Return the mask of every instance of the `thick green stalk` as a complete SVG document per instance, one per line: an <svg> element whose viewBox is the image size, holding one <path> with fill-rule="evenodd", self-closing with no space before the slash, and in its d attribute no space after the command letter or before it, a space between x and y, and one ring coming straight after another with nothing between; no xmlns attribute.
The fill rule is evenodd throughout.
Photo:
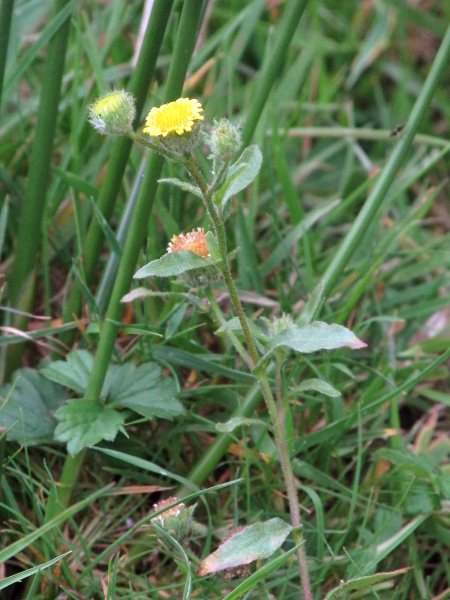
<svg viewBox="0 0 450 600"><path fill-rule="evenodd" d="M402 133L402 137L395 147L373 189L350 230L339 247L338 251L328 266L323 276L323 292L326 297L331 293L334 285L345 268L367 229L372 222L412 143L425 113L430 104L440 76L444 68L448 66L450 55L450 26L449 26L424 84Z"/></svg>
<svg viewBox="0 0 450 600"><path fill-rule="evenodd" d="M31 309L34 293L28 294L26 305L21 301L21 297L36 263L36 258L39 254L41 241L42 221L50 172L50 167L60 96L63 71L70 26L70 19L68 18L53 37L49 44L48 52L45 62L43 80L40 97L36 129L31 152L29 176L27 190L22 210L16 246L14 263L9 276L9 293L10 305L27 312ZM7 378L21 365L22 351L23 344L16 344L8 348L5 373ZM26 328L27 318L15 318L10 325L19 328ZM55 13L59 12L67 4L68 0L55 0Z"/></svg>
<svg viewBox="0 0 450 600"><path fill-rule="evenodd" d="M147 224L153 208L157 186L164 159L158 154L154 154L150 158L142 184L129 232L126 241L116 280L111 296L105 320L100 330L100 338L85 396L90 399L98 399L113 351L118 329L117 322L120 322L124 308L121 299L129 290L143 243L147 233ZM172 101L181 95L187 70L194 47L202 5L202 0L186 0L184 4L166 84L165 97L166 102ZM71 491L76 483L83 460L83 452L73 457L67 457L60 483L63 489L70 490L52 504L52 510L57 510L57 505L67 506L70 501Z"/></svg>
<svg viewBox="0 0 450 600"><path fill-rule="evenodd" d="M135 128L139 123L140 117L153 75L170 14L173 4L173 0L156 0L153 6L151 16L148 24L135 70L130 82L128 91L136 98L136 117L134 123ZM115 140L104 179L100 188L97 203L99 209L106 220L110 220L119 191L133 141L126 137L121 137ZM98 261L103 241L103 233L95 215L93 215L83 246L83 261L85 277L87 285L91 285L95 276ZM72 321L74 315L79 317L82 300L82 293L80 287L74 284L63 315L63 322ZM68 344L73 338L74 332L70 331L61 336L61 340Z"/></svg>
<svg viewBox="0 0 450 600"><path fill-rule="evenodd" d="M5 71L9 41L11 23L14 5L14 0L2 0L0 7L0 105L1 105L4 75Z"/></svg>
<svg viewBox="0 0 450 600"><path fill-rule="evenodd" d="M289 2L285 3L285 10L281 21L277 29L275 45L272 54L260 76L258 86L254 97L252 101L251 109L248 115L243 129L242 138L242 149L248 146L252 138L261 115L264 108L271 89L279 74L290 44L301 17L306 7L308 0L292 0Z"/></svg>

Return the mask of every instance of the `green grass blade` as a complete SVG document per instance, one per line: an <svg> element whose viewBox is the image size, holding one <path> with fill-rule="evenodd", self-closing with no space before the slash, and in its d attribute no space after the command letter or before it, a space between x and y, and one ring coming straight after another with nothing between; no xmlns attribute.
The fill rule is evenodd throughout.
<svg viewBox="0 0 450 600"><path fill-rule="evenodd" d="M3 0L0 6L0 108L2 97L4 75L6 66L11 23L14 5L14 0Z"/></svg>
<svg viewBox="0 0 450 600"><path fill-rule="evenodd" d="M69 0L69 2L66 1L57 3L56 13L54 17L48 22L39 36L38 41L33 44L27 51L22 58L14 71L6 82L4 89L6 95L18 81L28 67L35 59L45 46L48 43L52 40L53 36L60 37L60 28L64 28L66 39L68 35L68 27L67 23L74 9L76 4L74 0ZM64 51L61 57L64 58Z"/></svg>
<svg viewBox="0 0 450 600"><path fill-rule="evenodd" d="M109 493L112 484L90 495L81 501L66 509L56 516L34 531L22 537L2 550L0 550L0 563L3 563L20 552L24 550L33 543L56 527L60 526L67 520L91 504L104 495Z"/></svg>
<svg viewBox="0 0 450 600"><path fill-rule="evenodd" d="M37 566L0 580L0 590L4 589L9 586L26 578L31 576L40 571L51 566L63 558L70 554L73 551L69 551L45 563L38 565Z"/></svg>
<svg viewBox="0 0 450 600"><path fill-rule="evenodd" d="M322 278L325 296L330 295L336 282L355 251L365 232L372 222L392 183L413 141L425 113L431 102L441 74L448 63L450 55L450 26L449 26L425 82L404 129L403 136L396 145L388 161L348 234L346 235L336 254L327 268Z"/></svg>
<svg viewBox="0 0 450 600"><path fill-rule="evenodd" d="M271 56L260 76L257 89L254 97L252 101L252 107L250 112L247 117L242 134L242 148L245 148L250 143L272 87L280 70L280 66L283 62L296 29L306 7L308 0L293 0L286 4L282 20L278 26L276 42Z"/></svg>
<svg viewBox="0 0 450 600"><path fill-rule="evenodd" d="M150 84L152 80L157 60L173 4L173 0L156 0L153 6L152 13L146 31L134 74L130 82L128 91L134 95L136 100L136 116L134 127L138 125ZM132 145L132 141L126 137L116 139L108 163L108 167L98 195L97 208L107 222L111 217L119 191ZM85 277L88 285L92 284L95 275L103 241L103 232L95 216L91 221L85 240L83 249ZM74 314L79 314L82 300L82 291L74 285L63 314L64 322L72 321ZM61 337L62 342L69 343L73 337L72 332ZM103 297L103 303L110 299Z"/></svg>

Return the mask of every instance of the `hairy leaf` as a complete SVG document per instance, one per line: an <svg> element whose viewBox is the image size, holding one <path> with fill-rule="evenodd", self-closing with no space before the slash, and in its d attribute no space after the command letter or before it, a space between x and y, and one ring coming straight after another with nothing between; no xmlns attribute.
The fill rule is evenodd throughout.
<svg viewBox="0 0 450 600"><path fill-rule="evenodd" d="M195 185L189 183L178 179L179 178L163 178L158 181L160 183L169 183L180 187L183 191L187 191L200 198L202 198L202 194L200 189Z"/></svg>
<svg viewBox="0 0 450 600"><path fill-rule="evenodd" d="M201 562L196 573L200 576L204 576L225 569L241 565L248 564L258 559L264 559L269 557L281 546L292 529L292 527L277 517L263 523L256 523L247 527L235 534L220 545L218 549Z"/></svg>
<svg viewBox="0 0 450 600"><path fill-rule="evenodd" d="M256 366L255 369L262 367L271 357L277 348L284 348L291 349L300 353L308 353L345 347L356 349L366 347L366 344L360 340L349 330L342 326L334 324L330 325L321 321L316 321L306 326L300 328L295 325L283 330L272 339L269 345L269 349Z"/></svg>
<svg viewBox="0 0 450 600"><path fill-rule="evenodd" d="M229 167L226 180L217 194L217 199L222 202L222 206L224 211L227 203L230 198L246 188L256 177L260 169L262 162L262 155L257 145L252 145L245 149L237 161L233 165Z"/></svg>
<svg viewBox="0 0 450 600"><path fill-rule="evenodd" d="M133 278L138 279L157 276L160 277L170 277L181 274L190 270L207 266L212 265L213 261L198 255L188 250L183 250L179 252L173 252L165 254L160 258L149 263L137 271Z"/></svg>

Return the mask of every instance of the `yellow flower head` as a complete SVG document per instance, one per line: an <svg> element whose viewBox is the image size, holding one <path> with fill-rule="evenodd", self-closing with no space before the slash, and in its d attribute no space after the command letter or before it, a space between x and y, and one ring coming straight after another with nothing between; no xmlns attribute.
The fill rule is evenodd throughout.
<svg viewBox="0 0 450 600"><path fill-rule="evenodd" d="M159 107L153 107L146 117L146 125L143 132L153 137L157 137L161 136L165 138L168 134L173 133L181 135L185 132L191 132L194 125L195 121L204 119L202 114L203 109L201 103L195 99L182 98Z"/></svg>
<svg viewBox="0 0 450 600"><path fill-rule="evenodd" d="M210 256L207 246L205 233L203 229L199 228L190 232L185 235L181 234L178 236L174 235L169 244L167 251L169 253L176 253L182 251L188 250L204 258L209 258Z"/></svg>

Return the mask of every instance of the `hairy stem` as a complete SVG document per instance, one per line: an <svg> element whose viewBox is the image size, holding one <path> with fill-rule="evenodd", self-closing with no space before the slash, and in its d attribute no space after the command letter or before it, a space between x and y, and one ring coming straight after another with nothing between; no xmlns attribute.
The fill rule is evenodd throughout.
<svg viewBox="0 0 450 600"><path fill-rule="evenodd" d="M225 229L224 223L215 206L212 197L214 189L208 187L194 159L190 156L186 156L184 164L202 192L205 206L213 224L222 260L221 269L235 312L240 322L251 359L250 366L252 370L259 361L259 355L245 315L243 307L239 299L227 260L227 249ZM272 424L280 462L286 487L292 524L294 528L293 535L296 544L302 542L303 538L297 496L295 479L284 434L284 428L279 416L276 403L266 374L259 370L256 374L269 414ZM312 600L305 549L302 544L298 551L299 567L304 599Z"/></svg>
<svg viewBox="0 0 450 600"><path fill-rule="evenodd" d="M226 324L226 320L224 317L222 312L212 291L211 287L207 287L205 290L205 294L210 304L211 309L214 316L219 325L222 326ZM252 368L252 362L251 358L239 340L233 332L229 330L225 330L225 332L229 338L235 348L241 357L250 369Z"/></svg>

